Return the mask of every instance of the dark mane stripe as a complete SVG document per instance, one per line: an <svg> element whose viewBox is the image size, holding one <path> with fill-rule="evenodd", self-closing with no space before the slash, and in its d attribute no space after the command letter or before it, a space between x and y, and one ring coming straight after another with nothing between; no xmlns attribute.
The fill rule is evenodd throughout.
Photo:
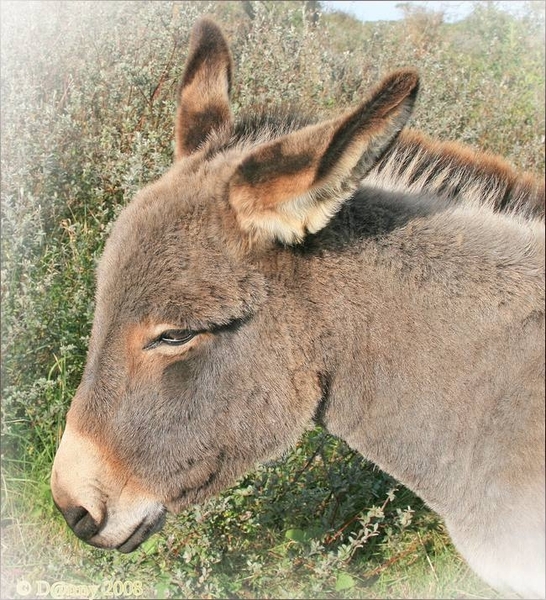
<svg viewBox="0 0 546 600"><path fill-rule="evenodd" d="M486 204L496 211L510 212L529 217L543 219L545 211L545 189L544 180L540 180L529 173L519 173L506 161L500 157L488 153L475 151L468 147L458 143L434 141L417 131L408 129L402 132L398 138L364 180L368 184L385 189L415 193L430 191L446 199L471 203Z"/></svg>

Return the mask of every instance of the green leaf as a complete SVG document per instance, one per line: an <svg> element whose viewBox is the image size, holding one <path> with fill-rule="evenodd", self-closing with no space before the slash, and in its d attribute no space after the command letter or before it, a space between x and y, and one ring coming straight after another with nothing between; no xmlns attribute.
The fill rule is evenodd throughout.
<svg viewBox="0 0 546 600"><path fill-rule="evenodd" d="M155 587L155 592L156 590L157 597L161 599L169 597L168 595L169 587L171 583L171 578L167 576L163 576L158 582Z"/></svg>
<svg viewBox="0 0 546 600"><path fill-rule="evenodd" d="M349 589L354 588L355 582L352 576L344 572L342 572L337 575L335 587L335 591L340 591Z"/></svg>
<svg viewBox="0 0 546 600"><path fill-rule="evenodd" d="M286 539L301 543L303 543L307 538L306 532L300 529L290 529L286 531L285 535Z"/></svg>
<svg viewBox="0 0 546 600"><path fill-rule="evenodd" d="M156 537L152 537L147 540L141 545L141 550L145 552L144 553L148 554L152 554L156 552L158 545L158 538Z"/></svg>

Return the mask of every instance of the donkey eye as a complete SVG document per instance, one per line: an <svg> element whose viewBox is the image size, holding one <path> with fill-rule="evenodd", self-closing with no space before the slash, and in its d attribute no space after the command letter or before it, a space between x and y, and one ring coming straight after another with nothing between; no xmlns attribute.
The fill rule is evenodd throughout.
<svg viewBox="0 0 546 600"><path fill-rule="evenodd" d="M170 346L181 346L192 340L199 332L190 330L180 329L181 330L173 329L165 331L151 342L144 346L143 350L150 350L164 344Z"/></svg>
<svg viewBox="0 0 546 600"><path fill-rule="evenodd" d="M190 330L169 330L161 334L157 341L161 343L173 346L182 345L188 342L198 333Z"/></svg>

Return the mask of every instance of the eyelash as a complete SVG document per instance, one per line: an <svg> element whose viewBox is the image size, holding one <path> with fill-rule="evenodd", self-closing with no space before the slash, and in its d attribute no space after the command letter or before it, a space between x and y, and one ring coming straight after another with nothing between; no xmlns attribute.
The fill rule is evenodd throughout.
<svg viewBox="0 0 546 600"><path fill-rule="evenodd" d="M161 345L171 346L183 346L188 343L197 336L204 333L209 333L213 334L223 332L233 331L244 325L252 317L250 315L240 318L235 318L225 323L210 326L200 330L178 329L172 329L164 331L156 338L143 347L144 351L156 348Z"/></svg>
<svg viewBox="0 0 546 600"><path fill-rule="evenodd" d="M144 347L145 350L152 349L164 344L168 346L182 346L186 344L199 334L201 332L181 329L179 330L173 329L160 333L162 334Z"/></svg>

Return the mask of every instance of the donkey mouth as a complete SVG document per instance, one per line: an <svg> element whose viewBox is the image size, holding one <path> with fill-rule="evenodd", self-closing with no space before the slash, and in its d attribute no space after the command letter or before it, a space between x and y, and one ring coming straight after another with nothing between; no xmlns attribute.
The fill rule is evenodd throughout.
<svg viewBox="0 0 546 600"><path fill-rule="evenodd" d="M116 547L117 550L123 553L129 553L135 550L146 540L152 535L162 529L165 523L166 517L166 509L163 509L154 519L144 518L127 539Z"/></svg>

